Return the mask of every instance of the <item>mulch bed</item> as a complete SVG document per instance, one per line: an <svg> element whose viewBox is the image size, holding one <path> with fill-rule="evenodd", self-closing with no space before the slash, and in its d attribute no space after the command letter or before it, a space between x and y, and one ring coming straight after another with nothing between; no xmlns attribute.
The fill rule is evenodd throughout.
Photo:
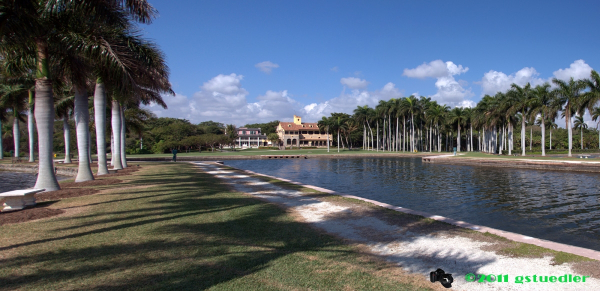
<svg viewBox="0 0 600 291"><path fill-rule="evenodd" d="M19 211L5 212L0 212L0 225L11 224L44 218L58 215L63 213L66 211L59 209L54 209L47 207L53 203L40 203L32 208L27 208Z"/></svg>
<svg viewBox="0 0 600 291"><path fill-rule="evenodd" d="M76 183L72 182L61 183L61 190L45 192L36 194L36 201L39 203L34 207L12 212L0 212L0 225L17 223L44 218L59 215L66 211L59 209L48 208L54 202L43 202L46 201L54 201L62 199L90 195L100 192L100 190L89 188L80 188L83 187L88 187L109 185L121 183L123 181L112 177L128 175L139 170L139 166L131 166L125 169L120 170L115 174L111 174L99 176L95 176L96 180Z"/></svg>
<svg viewBox="0 0 600 291"><path fill-rule="evenodd" d="M45 201L60 200L60 199L76 197L90 195L97 193L101 191L95 189L89 188L66 188L59 190L46 192L35 194L36 198L36 201Z"/></svg>

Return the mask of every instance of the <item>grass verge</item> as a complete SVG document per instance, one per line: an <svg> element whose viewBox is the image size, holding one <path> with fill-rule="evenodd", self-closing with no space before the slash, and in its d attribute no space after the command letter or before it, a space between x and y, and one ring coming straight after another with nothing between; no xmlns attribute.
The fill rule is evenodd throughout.
<svg viewBox="0 0 600 291"><path fill-rule="evenodd" d="M361 253L357 248L296 221L282 209L240 193L233 192L210 175L196 172L190 164L145 163L141 170L127 176L120 176L121 183L102 186L103 191L94 195L62 199L51 206L67 210L66 215L30 222L0 226L0 289L47 290L153 289L170 290L192 289L237 290L351 290L365 289L388 290L415 290L438 286L425 281L423 276L417 277L403 274L397 267Z"/></svg>

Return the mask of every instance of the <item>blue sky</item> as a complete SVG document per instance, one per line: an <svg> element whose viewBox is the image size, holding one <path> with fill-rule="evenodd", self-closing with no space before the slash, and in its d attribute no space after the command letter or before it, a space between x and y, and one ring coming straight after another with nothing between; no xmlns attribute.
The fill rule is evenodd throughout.
<svg viewBox="0 0 600 291"><path fill-rule="evenodd" d="M561 78L589 76L589 71L600 66L600 38L596 32L600 24L600 1L283 1L149 1L161 14L151 25L141 27L146 37L155 41L165 53L171 73L170 79L177 96L164 96L170 109L150 108L160 116L185 118L195 123L210 120L239 125L275 120L290 121L294 113L300 115L307 121L315 121L332 112L351 112L358 105L374 105L380 100L418 94L452 106L466 106L475 104L483 94L504 90L513 82L538 84L556 77Z"/></svg>

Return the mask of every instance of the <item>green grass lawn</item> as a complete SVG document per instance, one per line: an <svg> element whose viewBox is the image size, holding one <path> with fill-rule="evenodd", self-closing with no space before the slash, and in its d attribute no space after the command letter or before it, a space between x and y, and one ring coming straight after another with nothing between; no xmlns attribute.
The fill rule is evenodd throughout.
<svg viewBox="0 0 600 291"><path fill-rule="evenodd" d="M405 275L396 267L363 254L355 247L315 230L306 224L297 222L283 209L231 190L210 175L198 173L187 163L172 164L144 163L142 170L131 175L117 177L122 183L98 187L106 190L96 195L64 199L54 203L49 207L65 209L67 215L30 222L0 226L0 289L45 290L121 290L128 289L195 290L205 289L224 290L412 290L435 285L426 281L426 276Z"/></svg>

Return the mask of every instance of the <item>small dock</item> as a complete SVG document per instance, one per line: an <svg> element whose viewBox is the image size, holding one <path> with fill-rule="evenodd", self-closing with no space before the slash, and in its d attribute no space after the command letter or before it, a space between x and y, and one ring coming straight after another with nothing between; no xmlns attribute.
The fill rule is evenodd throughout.
<svg viewBox="0 0 600 291"><path fill-rule="evenodd" d="M266 159L307 159L307 156L305 155L261 155L261 158Z"/></svg>
<svg viewBox="0 0 600 291"><path fill-rule="evenodd" d="M435 155L437 156L432 156L422 157L422 162L427 163L433 163L435 159L451 157L455 155Z"/></svg>

